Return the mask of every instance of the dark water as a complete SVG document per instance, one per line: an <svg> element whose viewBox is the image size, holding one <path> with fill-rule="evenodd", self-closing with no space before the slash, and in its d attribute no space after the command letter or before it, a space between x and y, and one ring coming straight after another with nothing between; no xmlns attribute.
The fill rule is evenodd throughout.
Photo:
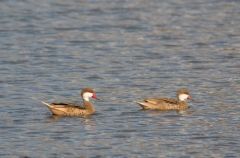
<svg viewBox="0 0 240 158"><path fill-rule="evenodd" d="M101 1L91 0L82 1L48 0L35 1L31 0L2 0L0 4L0 105L0 157L87 157L206 157L240 157L240 19L240 0L171 0L167 1L147 0L120 0L116 1L106 0ZM97 113L89 118L52 118L48 109L35 99L50 101L63 100L80 102L79 93L82 88L87 86L94 87L98 95L103 101L94 102ZM181 87L189 88L193 97L197 102L190 102L191 108L183 113L165 112L141 111L134 101L151 96L164 96L175 97L175 91Z"/></svg>

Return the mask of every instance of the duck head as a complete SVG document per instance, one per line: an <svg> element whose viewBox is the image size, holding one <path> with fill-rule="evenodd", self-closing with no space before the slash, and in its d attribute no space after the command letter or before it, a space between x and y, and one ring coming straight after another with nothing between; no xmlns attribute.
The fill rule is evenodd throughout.
<svg viewBox="0 0 240 158"><path fill-rule="evenodd" d="M177 97L179 101L187 101L188 99L192 99L191 95L189 93L188 89L184 88L182 88L178 90L177 93Z"/></svg>
<svg viewBox="0 0 240 158"><path fill-rule="evenodd" d="M83 89L82 89L81 93L81 97L82 97L84 101L89 101L90 99L91 98L98 99L96 95L96 92L91 88L85 88Z"/></svg>

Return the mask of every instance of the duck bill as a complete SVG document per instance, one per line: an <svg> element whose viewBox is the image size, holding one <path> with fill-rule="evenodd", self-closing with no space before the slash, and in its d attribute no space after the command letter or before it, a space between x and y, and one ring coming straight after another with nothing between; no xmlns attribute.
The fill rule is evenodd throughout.
<svg viewBox="0 0 240 158"><path fill-rule="evenodd" d="M192 100L194 99L189 95L187 99Z"/></svg>
<svg viewBox="0 0 240 158"><path fill-rule="evenodd" d="M97 98L96 94L93 94L92 98L96 99L97 100L102 100L98 98Z"/></svg>
<svg viewBox="0 0 240 158"><path fill-rule="evenodd" d="M196 100L194 99L189 95L188 99L194 102L196 102Z"/></svg>

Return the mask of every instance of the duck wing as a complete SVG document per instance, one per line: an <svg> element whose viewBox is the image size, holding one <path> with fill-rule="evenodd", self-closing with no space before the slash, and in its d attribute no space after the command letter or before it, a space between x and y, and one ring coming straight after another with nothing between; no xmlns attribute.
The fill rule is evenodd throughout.
<svg viewBox="0 0 240 158"><path fill-rule="evenodd" d="M175 99L171 98L150 98L146 99L143 101L153 104L165 103L172 104L176 104L179 102Z"/></svg>
<svg viewBox="0 0 240 158"><path fill-rule="evenodd" d="M59 108L70 108L68 109L74 108L81 109L85 109L85 108L80 106L80 105L72 103L68 103L58 102L54 102L49 105L52 105L52 107Z"/></svg>
<svg viewBox="0 0 240 158"><path fill-rule="evenodd" d="M168 110L174 110L178 108L178 101L176 99L168 98L148 98L141 102L136 102L144 109L161 110L163 111Z"/></svg>
<svg viewBox="0 0 240 158"><path fill-rule="evenodd" d="M51 103L51 107L49 107L50 111L55 115L66 116L81 116L85 114L86 114L86 108L82 107L78 106L80 105L69 103Z"/></svg>

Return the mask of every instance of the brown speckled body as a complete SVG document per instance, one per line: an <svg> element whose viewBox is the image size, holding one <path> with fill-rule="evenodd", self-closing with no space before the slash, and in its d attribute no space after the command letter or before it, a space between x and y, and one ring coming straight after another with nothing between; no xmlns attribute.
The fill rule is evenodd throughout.
<svg viewBox="0 0 240 158"><path fill-rule="evenodd" d="M61 103L53 103L49 104L48 109L49 107L49 109L52 113L53 115L68 116L83 116L90 115L94 113L95 113L95 109L92 104L92 103L85 101L84 100L83 106L85 107L81 107L77 105Z"/></svg>
<svg viewBox="0 0 240 158"><path fill-rule="evenodd" d="M183 110L188 108L188 106L187 102L181 101L173 100L169 98L158 98L160 99L155 98L151 98L149 99L145 99L145 100L141 102L137 102L143 109L148 110L146 109L159 110L165 111L168 110Z"/></svg>
<svg viewBox="0 0 240 158"><path fill-rule="evenodd" d="M188 108L188 105L186 100L182 101L178 99L179 97L179 95L184 94L189 95L189 100L190 98L190 97L189 93L187 89L183 88L184 89L179 89L177 92L177 99L167 98L149 98L142 101L136 102L145 110L159 110L163 111L172 110L184 110Z"/></svg>

